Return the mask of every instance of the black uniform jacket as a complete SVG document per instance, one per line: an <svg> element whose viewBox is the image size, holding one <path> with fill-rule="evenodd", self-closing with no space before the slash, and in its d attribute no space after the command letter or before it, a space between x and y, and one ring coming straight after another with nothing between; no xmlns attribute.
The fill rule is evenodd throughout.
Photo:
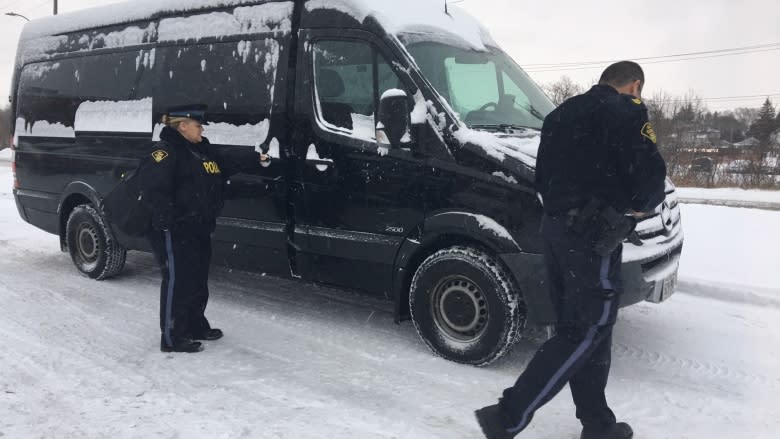
<svg viewBox="0 0 780 439"><path fill-rule="evenodd" d="M584 205L594 196L620 211L649 211L661 203L665 196L666 165L657 148L655 132L648 120L647 109L640 99L618 93L612 86L596 85L586 93L569 99L548 115L544 122L536 172L536 190L542 196L545 212L549 214L559 214Z"/></svg>
<svg viewBox="0 0 780 439"><path fill-rule="evenodd" d="M155 229L170 229L181 223L190 223L202 225L214 231L216 220L224 204L224 186L229 176L253 167L260 167L258 154L253 151L245 151L228 153L210 144L206 138L199 144L190 143L178 131L165 126L160 135L161 140L151 153L149 165L143 168L142 190L144 200L152 211L152 224Z"/></svg>

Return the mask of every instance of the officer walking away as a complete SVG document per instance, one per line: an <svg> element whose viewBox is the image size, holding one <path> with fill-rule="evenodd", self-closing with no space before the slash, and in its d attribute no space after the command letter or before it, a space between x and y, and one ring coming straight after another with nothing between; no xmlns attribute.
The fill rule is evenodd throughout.
<svg viewBox="0 0 780 439"><path fill-rule="evenodd" d="M209 297L208 278L211 255L211 236L216 226L216 219L223 205L223 192L227 177L268 159L264 154L259 157L255 150L226 153L213 146L202 136L205 117L205 105L171 108L163 117L164 127L160 135L161 140L154 148L149 166L144 167L141 187L144 199L152 213L152 230L147 237L161 268L162 278L160 307L161 347L162 352L198 352L203 349L199 340L216 340L223 337L223 331L212 327L204 314Z"/></svg>
<svg viewBox="0 0 780 439"><path fill-rule="evenodd" d="M641 99L644 75L640 66L634 62L624 61L612 65L605 70L598 84L584 94L568 100L545 119L537 164L536 188L542 198L544 209L541 231L544 245L543 250L550 288L557 305L558 319L556 334L539 349L513 387L505 390L499 403L476 411L477 420L487 438L513 438L528 426L535 412L552 399L568 382L576 408L576 415L583 425L581 439L630 439L634 434L628 423L618 423L605 397L611 359L612 330L617 316L621 290L622 243L634 230L637 219L658 206L664 199L666 166L656 147L656 138Z"/></svg>

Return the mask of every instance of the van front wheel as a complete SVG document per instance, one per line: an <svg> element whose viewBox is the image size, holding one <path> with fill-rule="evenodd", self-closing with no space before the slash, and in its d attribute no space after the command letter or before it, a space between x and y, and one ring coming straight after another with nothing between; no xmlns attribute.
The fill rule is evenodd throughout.
<svg viewBox="0 0 780 439"><path fill-rule="evenodd" d="M412 280L409 299L412 320L422 340L433 352L451 361L480 366L487 365L504 355L511 348L524 324L525 314L514 282L494 257L476 248L457 246L438 251L426 259L417 270Z"/></svg>
<svg viewBox="0 0 780 439"><path fill-rule="evenodd" d="M66 227L66 243L68 251L76 267L83 275L96 280L103 280L116 275L123 269L126 259L126 250L114 238L105 220L95 208L89 205L78 205L70 214Z"/></svg>

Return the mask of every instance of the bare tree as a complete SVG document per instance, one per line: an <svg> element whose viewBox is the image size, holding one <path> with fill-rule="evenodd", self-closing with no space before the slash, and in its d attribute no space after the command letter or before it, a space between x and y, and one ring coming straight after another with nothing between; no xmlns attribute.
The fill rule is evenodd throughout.
<svg viewBox="0 0 780 439"><path fill-rule="evenodd" d="M574 96L581 94L585 91L586 88L576 83L568 76L564 75L559 80L542 86L543 89L553 102L557 106L561 104L568 99Z"/></svg>
<svg viewBox="0 0 780 439"><path fill-rule="evenodd" d="M10 109L11 108L5 107L0 110L0 150L5 148L9 146L10 138L10 126L11 122Z"/></svg>
<svg viewBox="0 0 780 439"><path fill-rule="evenodd" d="M738 108L734 110L734 115L740 123L746 128L752 126L754 122L758 119L760 108L746 108Z"/></svg>

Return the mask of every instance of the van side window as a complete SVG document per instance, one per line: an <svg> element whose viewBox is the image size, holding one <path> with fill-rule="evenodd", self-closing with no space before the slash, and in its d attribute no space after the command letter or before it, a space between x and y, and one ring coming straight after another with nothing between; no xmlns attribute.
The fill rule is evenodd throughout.
<svg viewBox="0 0 780 439"><path fill-rule="evenodd" d="M394 88L404 88L400 79L381 55L368 43L352 41L320 41L314 44L314 71L317 114L319 120L326 128L340 131L362 140L375 141L375 112L378 107L378 99L384 91Z"/></svg>
<svg viewBox="0 0 780 439"><path fill-rule="evenodd" d="M77 76L79 71L80 63L77 59L65 59L54 62L44 62L26 65L20 76L17 114L27 126L21 129L32 132L32 125L37 123L37 127L53 125L72 131L76 112L81 102L79 98Z"/></svg>
<svg viewBox="0 0 780 439"><path fill-rule="evenodd" d="M156 54L158 86L154 104L155 117L159 117L164 108L195 103L208 105L208 123L205 134L213 144L253 146L258 143L265 141L275 93L281 46L275 39L268 38L259 40L180 46L159 47Z"/></svg>
<svg viewBox="0 0 780 439"><path fill-rule="evenodd" d="M83 101L123 101L150 96L150 94L143 96L137 96L137 87L141 77L150 67L149 55L150 51L138 51L84 56L78 74L79 94ZM147 60L143 61L144 55Z"/></svg>

